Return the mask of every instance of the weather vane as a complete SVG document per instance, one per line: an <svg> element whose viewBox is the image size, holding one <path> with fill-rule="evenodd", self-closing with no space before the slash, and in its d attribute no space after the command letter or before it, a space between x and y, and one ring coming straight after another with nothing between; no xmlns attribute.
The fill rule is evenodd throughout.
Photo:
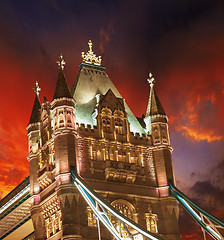
<svg viewBox="0 0 224 240"><path fill-rule="evenodd" d="M39 96L39 91L40 93L41 89L39 86L37 81L36 80L35 87L33 89L36 95Z"/></svg>
<svg viewBox="0 0 224 240"><path fill-rule="evenodd" d="M91 40L90 39L88 43L89 47L89 51L86 53L82 52L81 57L82 55L83 62L91 64L100 66L101 64L101 60L102 62L101 56L96 57L96 55L92 50L92 45L93 45Z"/></svg>
<svg viewBox="0 0 224 240"><path fill-rule="evenodd" d="M154 85L155 80L151 72L149 74L149 78L147 80L150 85L150 87L153 87Z"/></svg>
<svg viewBox="0 0 224 240"><path fill-rule="evenodd" d="M65 64L65 63L62 53L59 57L59 61L55 62L58 64L59 68L61 68L63 71Z"/></svg>

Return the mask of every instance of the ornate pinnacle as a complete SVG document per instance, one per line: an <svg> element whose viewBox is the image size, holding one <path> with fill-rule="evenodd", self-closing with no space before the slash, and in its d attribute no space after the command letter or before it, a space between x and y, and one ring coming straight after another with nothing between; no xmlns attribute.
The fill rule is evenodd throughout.
<svg viewBox="0 0 224 240"><path fill-rule="evenodd" d="M89 52L92 52L92 41L90 39L88 43L89 47Z"/></svg>
<svg viewBox="0 0 224 240"><path fill-rule="evenodd" d="M60 70L61 68L63 71L65 64L65 63L62 53L59 57L59 61L55 62L58 64Z"/></svg>
<svg viewBox="0 0 224 240"><path fill-rule="evenodd" d="M155 80L151 72L149 74L149 79L147 79L147 80L150 85L150 87L153 87L154 85Z"/></svg>
<svg viewBox="0 0 224 240"><path fill-rule="evenodd" d="M101 64L101 60L102 62L101 56L96 57L96 55L92 50L92 45L93 45L91 40L90 39L88 43L89 47L89 51L87 53L83 52L82 51L81 57L82 55L83 62L91 64L100 66Z"/></svg>
<svg viewBox="0 0 224 240"><path fill-rule="evenodd" d="M37 81L36 80L35 87L33 89L36 95L39 96L39 91L40 93L41 89L39 86Z"/></svg>

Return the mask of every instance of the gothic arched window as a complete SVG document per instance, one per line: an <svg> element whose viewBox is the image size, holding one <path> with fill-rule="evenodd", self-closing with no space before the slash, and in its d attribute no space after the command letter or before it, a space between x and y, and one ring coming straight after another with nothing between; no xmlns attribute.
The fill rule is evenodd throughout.
<svg viewBox="0 0 224 240"><path fill-rule="evenodd" d="M64 127L64 116L65 115L61 114L59 116L59 127Z"/></svg>
<svg viewBox="0 0 224 240"><path fill-rule="evenodd" d="M115 130L117 134L123 134L124 130L123 132L123 120L120 118L115 118Z"/></svg>
<svg viewBox="0 0 224 240"><path fill-rule="evenodd" d="M149 213L145 213L146 222L147 230L153 233L158 233L157 223L158 219L158 218L157 214L153 214L152 211L150 204L149 206Z"/></svg>
<svg viewBox="0 0 224 240"><path fill-rule="evenodd" d="M137 221L136 217L136 213L135 208L132 204L125 200L121 199L117 199L111 203L111 207L112 206L116 209L121 213L130 219L136 222ZM121 231L121 233L123 237L127 237L128 236L128 232L125 226L119 223L115 217L111 217L113 218L111 219L113 224L118 231ZM130 231L131 233L131 229L127 229Z"/></svg>
<svg viewBox="0 0 224 240"><path fill-rule="evenodd" d="M123 149L119 149L118 152L118 161L124 161L125 163L126 159L126 153Z"/></svg>
<svg viewBox="0 0 224 240"><path fill-rule="evenodd" d="M72 123L71 116L70 114L67 114L67 125L68 127L72 127Z"/></svg>
<svg viewBox="0 0 224 240"><path fill-rule="evenodd" d="M102 121L103 131L106 132L111 132L111 119L109 117L105 116L103 118L102 116Z"/></svg>
<svg viewBox="0 0 224 240"><path fill-rule="evenodd" d="M110 109L108 108L103 108L101 112L102 117L101 122L102 120L102 127L104 132L111 132L111 119L112 113Z"/></svg>
<svg viewBox="0 0 224 240"><path fill-rule="evenodd" d="M115 110L114 115L115 133L116 132L118 134L124 134L124 114L123 112L119 110Z"/></svg>

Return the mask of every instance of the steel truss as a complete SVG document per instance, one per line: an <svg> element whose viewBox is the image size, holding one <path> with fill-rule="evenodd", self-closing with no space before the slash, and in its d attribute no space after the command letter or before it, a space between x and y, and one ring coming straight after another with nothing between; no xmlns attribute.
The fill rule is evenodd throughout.
<svg viewBox="0 0 224 240"><path fill-rule="evenodd" d="M224 223L215 217L199 207L180 191L171 183L169 184L170 188L170 192L191 216L201 227L203 232L204 239L206 240L206 232L212 237L217 240L224 240L224 238L217 229L224 229Z"/></svg>
<svg viewBox="0 0 224 240"><path fill-rule="evenodd" d="M75 171L71 171L72 180L81 194L84 198L96 216L98 224L99 240L100 238L100 234L99 221L104 224L104 225L111 233L117 240L141 240L145 239L158 240L164 240L154 233L149 232L133 221L122 214L113 207L108 203L100 196L89 186L87 184ZM114 217L118 222L118 228L111 222ZM121 230L122 228L125 229L125 235Z"/></svg>

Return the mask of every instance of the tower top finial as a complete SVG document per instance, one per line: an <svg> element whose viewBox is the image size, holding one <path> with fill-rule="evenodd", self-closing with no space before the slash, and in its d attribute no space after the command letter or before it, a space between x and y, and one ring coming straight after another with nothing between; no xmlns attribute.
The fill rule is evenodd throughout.
<svg viewBox="0 0 224 240"><path fill-rule="evenodd" d="M92 52L92 41L90 39L88 43L89 47L89 52Z"/></svg>
<svg viewBox="0 0 224 240"><path fill-rule="evenodd" d="M147 80L150 85L150 87L153 87L154 85L155 80L152 73L150 71L149 76L149 78Z"/></svg>
<svg viewBox="0 0 224 240"><path fill-rule="evenodd" d="M65 64L65 63L62 53L59 57L59 61L55 62L58 64L60 70L61 68L63 71Z"/></svg>
<svg viewBox="0 0 224 240"><path fill-rule="evenodd" d="M41 89L39 86L37 81L36 80L35 87L33 89L36 95L39 96L39 91L40 93Z"/></svg>
<svg viewBox="0 0 224 240"><path fill-rule="evenodd" d="M88 43L89 47L89 51L86 53L84 52L83 51L81 55L84 63L87 63L100 66L101 64L102 59L101 56L96 57L96 54L94 53L92 49L92 45L93 45L91 40L90 39Z"/></svg>

